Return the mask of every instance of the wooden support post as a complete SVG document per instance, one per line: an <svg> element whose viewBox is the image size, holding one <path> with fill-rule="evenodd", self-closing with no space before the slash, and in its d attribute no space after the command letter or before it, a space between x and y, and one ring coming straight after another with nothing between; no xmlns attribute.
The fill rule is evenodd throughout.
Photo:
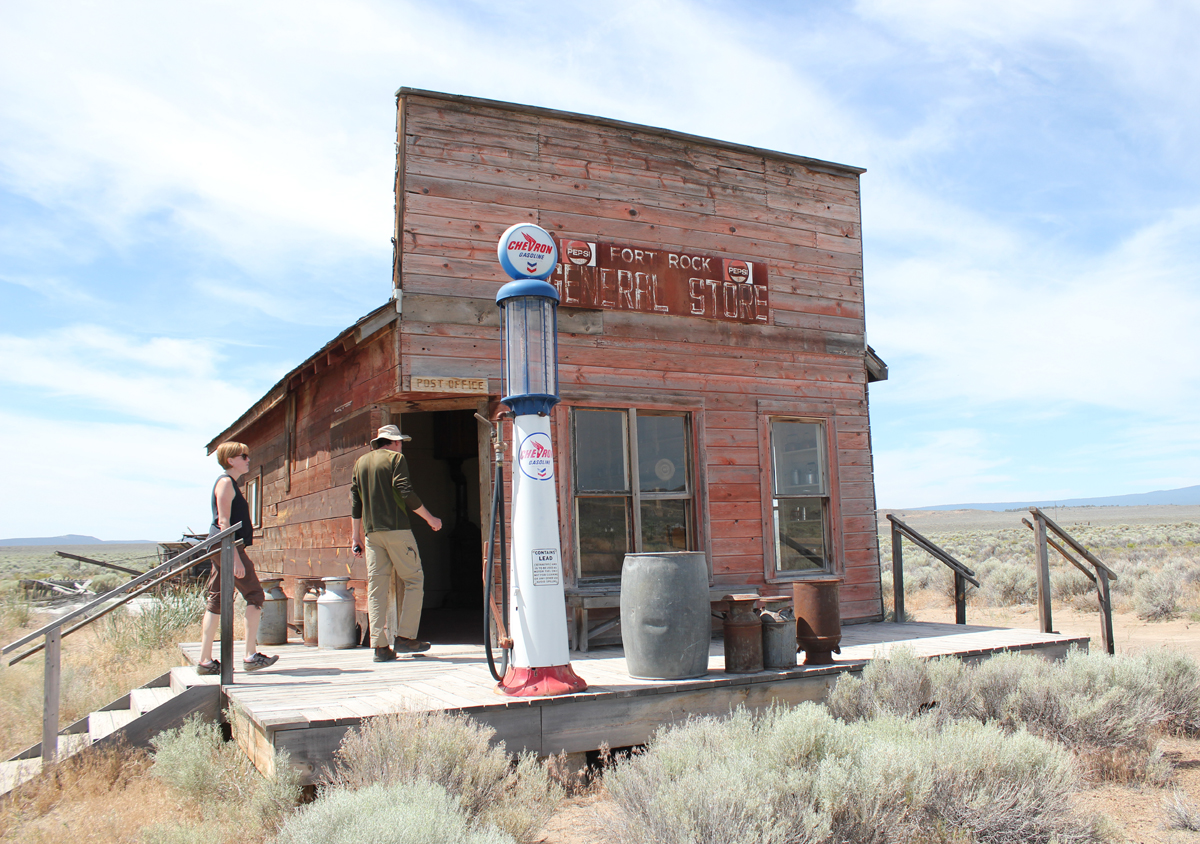
<svg viewBox="0 0 1200 844"><path fill-rule="evenodd" d="M42 752L43 765L48 765L56 760L58 753L58 740L60 707L61 651L62 632L61 627L55 626L45 634Z"/></svg>
<svg viewBox="0 0 1200 844"><path fill-rule="evenodd" d="M962 625L966 625L966 592L967 582L964 576L959 572L955 571L954 576L956 619L956 624Z"/></svg>
<svg viewBox="0 0 1200 844"><path fill-rule="evenodd" d="M221 685L233 685L233 664L234 652L233 629L234 577L234 538L231 534L222 540L220 560L221 587L220 638Z"/></svg>
<svg viewBox="0 0 1200 844"><path fill-rule="evenodd" d="M1040 626L1041 632L1052 633L1051 589L1049 575L1047 532L1045 520L1041 513L1037 512L1035 516L1035 550L1036 556L1038 595L1038 603Z"/></svg>
<svg viewBox="0 0 1200 844"><path fill-rule="evenodd" d="M1108 655L1115 655L1115 638L1113 630L1112 607L1108 573L1103 569L1099 567L1096 571L1096 582L1100 608L1102 635Z"/></svg>
<svg viewBox="0 0 1200 844"><path fill-rule="evenodd" d="M902 536L899 529L893 521L891 527L892 560L893 564L894 620L897 624L903 622L905 617L904 597Z"/></svg>

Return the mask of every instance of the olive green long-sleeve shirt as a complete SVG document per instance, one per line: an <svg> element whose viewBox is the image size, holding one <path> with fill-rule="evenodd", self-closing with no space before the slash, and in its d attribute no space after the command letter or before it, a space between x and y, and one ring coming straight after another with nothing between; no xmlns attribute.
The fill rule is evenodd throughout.
<svg viewBox="0 0 1200 844"><path fill-rule="evenodd" d="M350 493L352 519L362 519L365 534L380 531L411 529L409 513L423 507L422 501L412 489L406 458L400 453L381 448L364 455L357 460L354 467Z"/></svg>

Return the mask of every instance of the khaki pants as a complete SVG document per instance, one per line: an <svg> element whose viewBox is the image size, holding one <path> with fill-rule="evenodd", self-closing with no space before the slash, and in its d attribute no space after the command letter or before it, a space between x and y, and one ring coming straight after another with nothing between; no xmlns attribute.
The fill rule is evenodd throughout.
<svg viewBox="0 0 1200 844"><path fill-rule="evenodd" d="M415 540L411 530L375 531L366 535L365 555L368 578L368 615L373 648L391 646L394 636L415 639L418 633L423 601L423 572ZM390 637L386 631L390 622L393 626Z"/></svg>

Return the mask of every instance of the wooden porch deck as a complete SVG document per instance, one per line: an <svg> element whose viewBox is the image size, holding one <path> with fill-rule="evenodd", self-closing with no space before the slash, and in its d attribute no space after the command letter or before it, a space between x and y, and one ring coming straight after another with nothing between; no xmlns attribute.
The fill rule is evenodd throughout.
<svg viewBox="0 0 1200 844"><path fill-rule="evenodd" d="M1035 631L937 623L871 623L844 627L841 653L834 665L743 675L725 674L722 641L712 641L708 676L683 682L630 679L620 647L608 647L571 655L574 669L590 686L584 693L552 698L513 699L496 694L481 645L436 645L425 655L374 664L371 649L321 650L296 643L267 649L281 656L277 665L253 675L237 670L234 685L226 688L234 736L261 771L270 772L275 749L285 749L307 782L320 780L345 732L370 716L394 712L440 710L465 713L493 727L510 750L527 750L543 755L643 744L660 726L695 715L722 714L741 704L755 710L779 702L822 701L841 673L860 671L867 661L903 645L926 657L949 655L975 661L1003 651L1027 651L1058 659L1073 645L1086 649L1090 639ZM199 643L185 643L180 648L193 665L198 658ZM218 683L219 677L194 677L197 684Z"/></svg>

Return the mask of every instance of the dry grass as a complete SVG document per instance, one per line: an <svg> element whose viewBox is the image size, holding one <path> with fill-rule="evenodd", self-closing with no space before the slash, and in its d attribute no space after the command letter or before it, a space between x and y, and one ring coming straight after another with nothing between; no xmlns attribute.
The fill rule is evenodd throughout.
<svg viewBox="0 0 1200 844"><path fill-rule="evenodd" d="M87 844L141 842L140 830L145 827L174 820L190 814L171 793L147 775L152 761L145 751L117 748L89 749L66 760L41 776L22 786L0 805L0 842L38 842L42 844Z"/></svg>
<svg viewBox="0 0 1200 844"><path fill-rule="evenodd" d="M175 642L199 640L198 595L180 603L191 602L192 615L183 612L167 613L151 611L140 618L117 611L63 639L61 673L60 723L63 727L182 663ZM0 758L6 759L41 739L43 660L39 653L12 667L5 661L0 664ZM50 615L34 612L22 626L14 615L0 616L0 641L7 643L50 621ZM244 636L244 605L239 597L235 618L235 638Z"/></svg>

